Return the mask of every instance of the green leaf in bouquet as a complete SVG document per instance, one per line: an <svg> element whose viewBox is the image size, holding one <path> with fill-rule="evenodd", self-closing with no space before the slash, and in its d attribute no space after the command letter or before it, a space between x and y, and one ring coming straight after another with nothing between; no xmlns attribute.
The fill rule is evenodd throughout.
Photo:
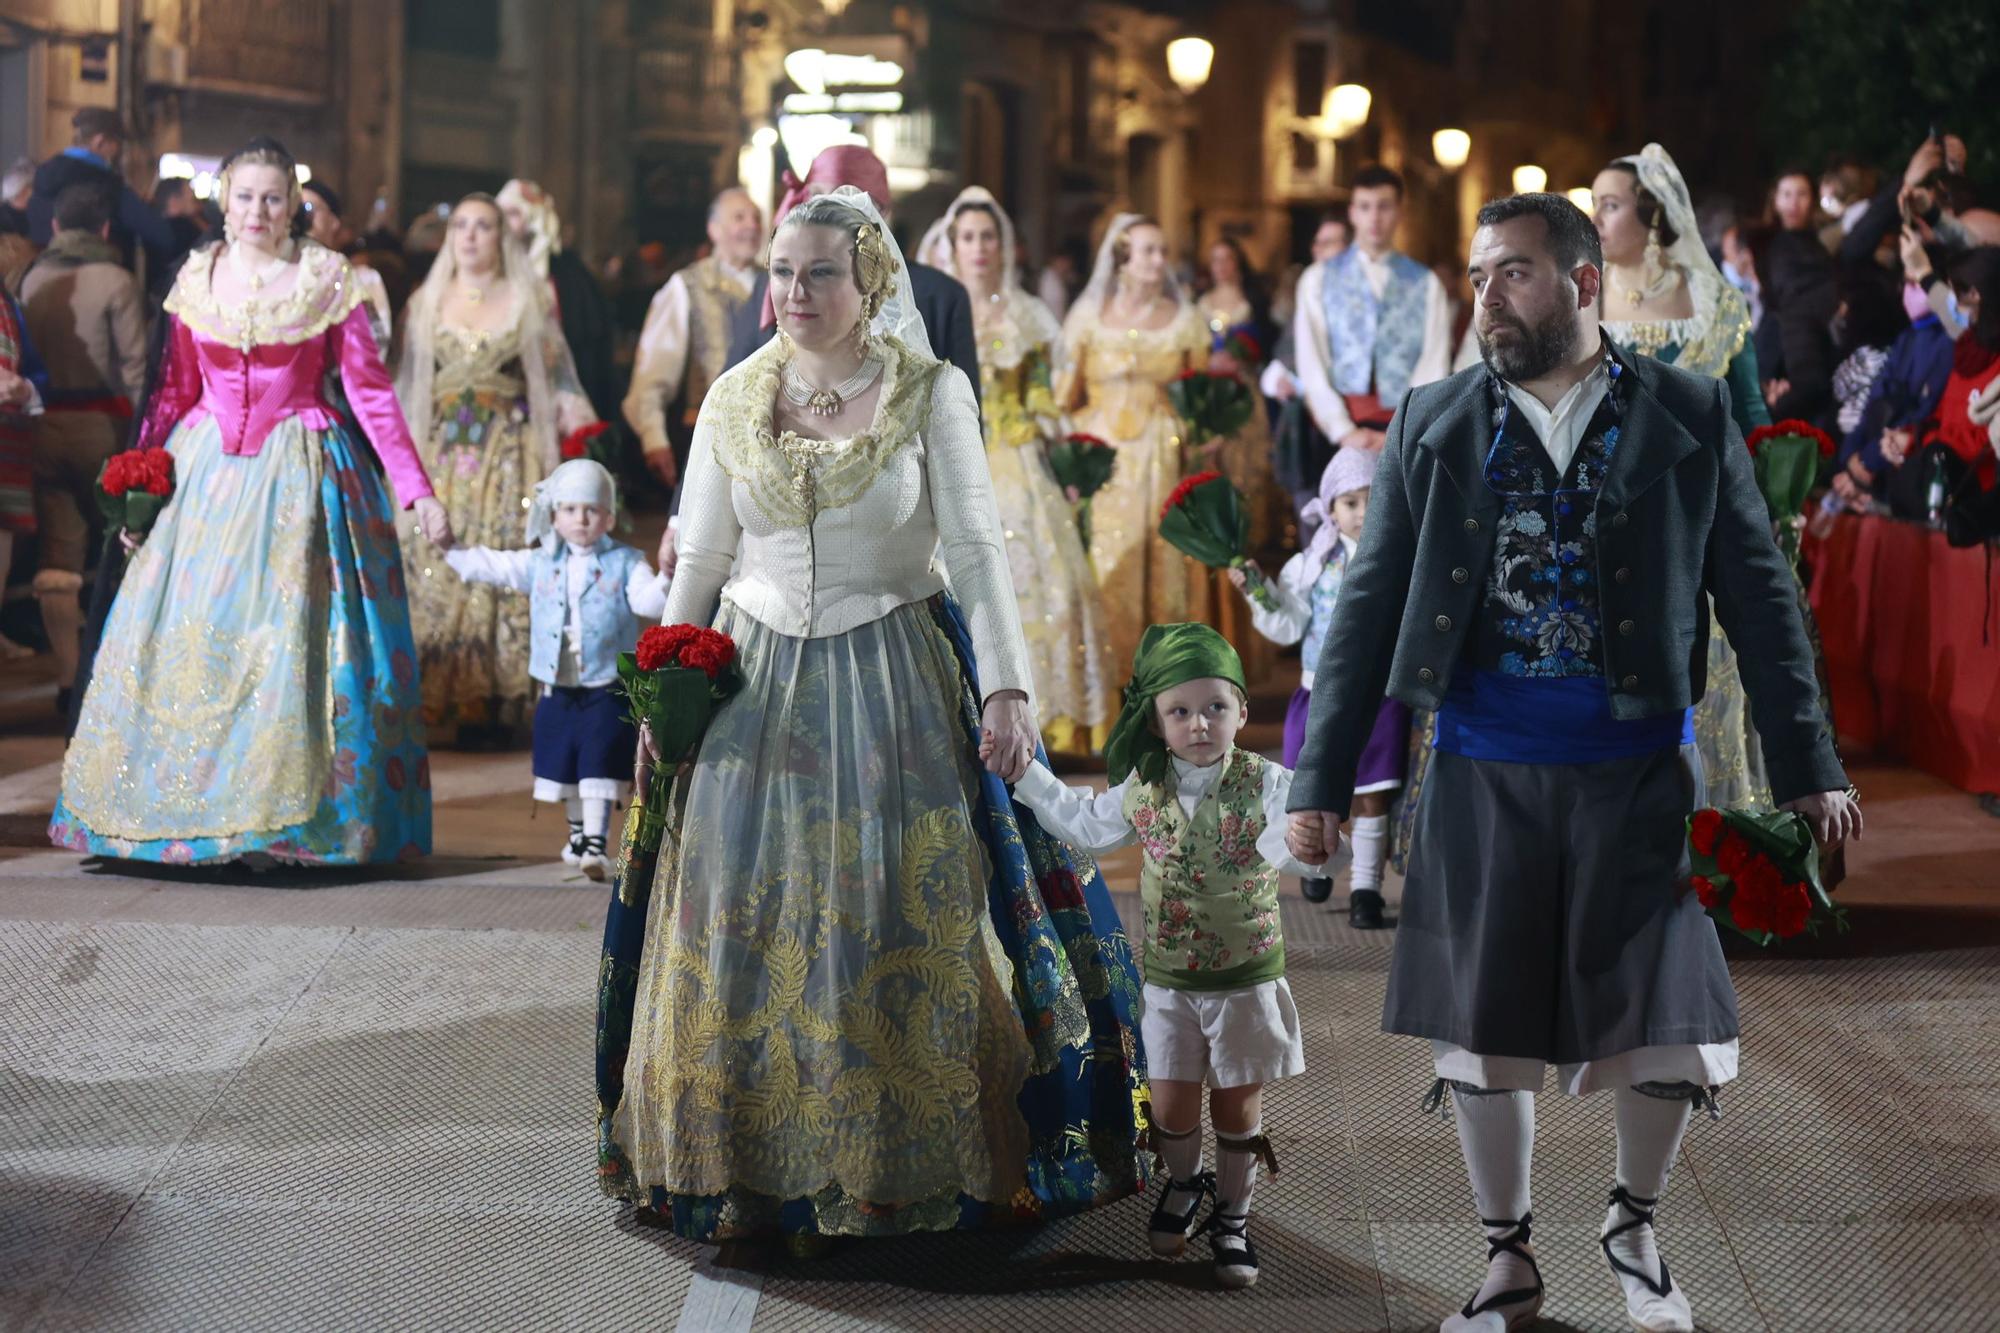
<svg viewBox="0 0 2000 1333"><path fill-rule="evenodd" d="M1219 474L1204 474L1182 484L1164 507L1159 530L1161 537L1184 554L1213 569L1226 569L1241 559L1249 540L1250 521L1240 490Z"/></svg>

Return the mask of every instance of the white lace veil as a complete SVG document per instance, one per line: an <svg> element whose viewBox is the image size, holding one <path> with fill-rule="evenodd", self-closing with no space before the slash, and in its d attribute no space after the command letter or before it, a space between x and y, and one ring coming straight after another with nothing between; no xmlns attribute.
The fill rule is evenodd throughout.
<svg viewBox="0 0 2000 1333"><path fill-rule="evenodd" d="M1065 330L1098 321L1104 307L1115 293L1118 267L1115 250L1119 241L1136 225L1160 225L1151 218L1138 213L1120 213L1112 220L1100 244L1089 283L1073 305L1064 322ZM1187 296L1169 264L1163 276L1162 294L1179 306L1187 306Z"/></svg>
<svg viewBox="0 0 2000 1333"><path fill-rule="evenodd" d="M778 225L778 230L797 224L848 225L855 214L878 230L883 245L893 264L892 290L870 323L869 333L876 337L892 336L925 358L936 359L913 292L909 265L875 203L864 191L851 186L841 186L828 193L814 196L798 204Z"/></svg>
<svg viewBox="0 0 2000 1333"><path fill-rule="evenodd" d="M999 292L1011 292L1018 282L1016 233L1010 216L989 191L982 186L972 186L963 190L926 233L916 255L917 261L940 269L963 282L964 278L957 269L951 232L960 215L970 207L979 207L989 211L996 221L1003 264Z"/></svg>
<svg viewBox="0 0 2000 1333"><path fill-rule="evenodd" d="M1684 178L1668 152L1659 143L1650 143L1638 154L1617 159L1611 165L1633 169L1640 184L1659 202L1676 237L1675 242L1664 250L1663 259L1684 269L1691 281L1703 276L1721 282L1721 276L1702 241L1699 226Z"/></svg>

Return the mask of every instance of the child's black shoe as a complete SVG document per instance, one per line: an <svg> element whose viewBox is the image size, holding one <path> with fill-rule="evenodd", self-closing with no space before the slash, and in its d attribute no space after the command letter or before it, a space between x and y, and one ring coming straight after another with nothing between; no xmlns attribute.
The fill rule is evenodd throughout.
<svg viewBox="0 0 2000 1333"><path fill-rule="evenodd" d="M1185 1251L1188 1238L1196 1229L1196 1219L1204 1199L1213 1199L1215 1191L1215 1178L1212 1172L1203 1172L1190 1181L1167 1180L1148 1226L1149 1242L1154 1253L1162 1257L1180 1257Z"/></svg>

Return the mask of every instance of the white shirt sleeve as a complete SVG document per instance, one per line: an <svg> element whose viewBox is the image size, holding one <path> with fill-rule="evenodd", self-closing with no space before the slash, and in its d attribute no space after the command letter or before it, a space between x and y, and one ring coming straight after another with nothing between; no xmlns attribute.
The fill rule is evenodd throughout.
<svg viewBox="0 0 2000 1333"><path fill-rule="evenodd" d="M524 593L532 590L531 562L533 554L532 548L501 551L483 546L456 548L445 553L446 561L462 580L499 585Z"/></svg>
<svg viewBox="0 0 2000 1333"><path fill-rule="evenodd" d="M637 348L630 386L622 407L624 417L639 437L646 453L670 449L666 418L667 407L679 394L686 370L689 348L690 299L683 274L675 273L651 301Z"/></svg>
<svg viewBox="0 0 2000 1333"><path fill-rule="evenodd" d="M1048 830L1080 850L1096 857L1135 843L1138 835L1122 814L1125 791L1132 778L1102 793L1066 786L1039 760L1032 762L1014 789L1015 798L1028 807Z"/></svg>
<svg viewBox="0 0 2000 1333"><path fill-rule="evenodd" d="M678 557L662 620L667 624L709 624L719 595L730 574L743 534L732 503L732 480L715 458L713 446L714 414L705 412L698 418L686 471L677 540Z"/></svg>
<svg viewBox="0 0 2000 1333"><path fill-rule="evenodd" d="M1297 391L1297 380L1281 361L1273 359L1266 366L1259 379L1259 389L1267 398L1282 399Z"/></svg>
<svg viewBox="0 0 2000 1333"><path fill-rule="evenodd" d="M1262 797L1266 826L1257 843L1257 850L1266 862L1283 874L1306 878L1326 878L1353 858L1345 843L1323 866L1309 866L1293 858L1285 842L1288 816L1286 811L1293 774L1281 765L1272 762L1266 769Z"/></svg>
<svg viewBox="0 0 2000 1333"><path fill-rule="evenodd" d="M1301 551L1289 559L1271 586L1278 604L1277 610L1266 610L1253 600L1248 602L1253 626L1264 637L1280 645L1290 645L1302 641L1311 621L1310 586L1306 579L1307 556Z"/></svg>
<svg viewBox="0 0 2000 1333"><path fill-rule="evenodd" d="M1308 409L1322 433L1336 445L1355 428L1341 395L1334 390L1329 371L1331 356L1321 293L1325 270L1325 264L1314 264L1301 277L1296 294L1295 309L1299 327L1294 343L1298 378Z"/></svg>
<svg viewBox="0 0 2000 1333"><path fill-rule="evenodd" d="M643 561L634 565L628 577L626 592L628 605L633 613L642 619L658 621L666 609L671 581L666 574L655 571Z"/></svg>
<svg viewBox="0 0 2000 1333"><path fill-rule="evenodd" d="M1410 387L1416 387L1442 379L1450 374L1454 349L1450 341L1451 319L1449 303L1442 284L1435 274L1426 272L1426 302L1423 346L1410 380Z"/></svg>

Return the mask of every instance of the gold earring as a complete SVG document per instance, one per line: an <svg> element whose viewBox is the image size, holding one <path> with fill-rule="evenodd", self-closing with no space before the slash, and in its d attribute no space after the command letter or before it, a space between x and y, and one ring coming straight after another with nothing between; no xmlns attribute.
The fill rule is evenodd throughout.
<svg viewBox="0 0 2000 1333"><path fill-rule="evenodd" d="M1662 251L1659 226L1656 222L1649 231L1649 238L1645 252L1645 262L1649 283L1657 280L1662 271L1661 257Z"/></svg>

